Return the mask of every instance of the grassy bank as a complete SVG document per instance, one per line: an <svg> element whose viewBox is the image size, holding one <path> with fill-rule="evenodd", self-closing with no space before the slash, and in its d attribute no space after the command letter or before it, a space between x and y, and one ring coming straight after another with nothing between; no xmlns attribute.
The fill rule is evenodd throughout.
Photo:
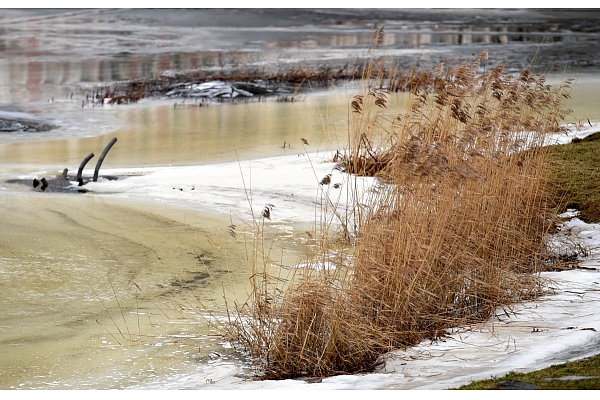
<svg viewBox="0 0 600 400"><path fill-rule="evenodd" d="M463 386L457 389L466 390L488 390L501 389L506 383L521 382L537 386L537 388L545 390L595 390L600 389L600 354L593 357L578 361L553 366L540 370L528 373L518 373L512 372L501 378L496 378L474 382Z"/></svg>
<svg viewBox="0 0 600 400"><path fill-rule="evenodd" d="M571 208L579 210L581 219L588 223L600 223L600 131L583 139L577 139L569 144L552 146L549 156L549 184L559 212Z"/></svg>
<svg viewBox="0 0 600 400"><path fill-rule="evenodd" d="M600 222L600 152L600 131L582 139L576 139L572 143L550 147L549 158L549 184L559 213L570 207L579 210L581 219L589 223L596 223ZM586 359L553 366L540 370L527 373L519 373L511 372L503 377L474 382L459 388L467 390L488 389L499 389L506 382L517 381L534 385L541 389L553 390L570 389L578 390L589 389L600 389L600 355ZM572 376L579 377L575 379L557 379ZM591 377L587 380L580 377Z"/></svg>

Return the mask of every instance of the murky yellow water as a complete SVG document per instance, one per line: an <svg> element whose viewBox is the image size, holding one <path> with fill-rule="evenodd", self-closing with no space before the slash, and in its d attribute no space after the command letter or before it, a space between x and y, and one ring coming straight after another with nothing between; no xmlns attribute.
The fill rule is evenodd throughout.
<svg viewBox="0 0 600 400"><path fill-rule="evenodd" d="M568 117L568 122L579 123L579 122L587 124L588 120L592 122L596 122L600 121L600 78L595 74L582 74L577 77L571 92L571 98L565 101L565 107L573 110L573 114Z"/></svg>
<svg viewBox="0 0 600 400"><path fill-rule="evenodd" d="M120 107L116 116L125 127L105 136L44 142L4 144L0 146L0 160L5 164L63 165L76 172L80 162L92 151L97 156L89 164L92 169L104 146L115 136L119 140L111 150L103 166L145 166L193 164L303 152L301 138L305 138L310 144L309 150L338 148L347 128L348 96L341 95L332 97L321 96L310 99L301 99L295 103L259 102L244 104L216 104L200 107L192 102L174 107L174 101L155 107L136 105ZM115 113L114 109L107 105L105 112L98 108L94 113Z"/></svg>
<svg viewBox="0 0 600 400"><path fill-rule="evenodd" d="M96 197L61 194L17 192L2 194L0 213L0 285L2 292L0 299L0 388L120 387L150 380L157 374L167 375L174 368L191 368L195 362L207 362L210 351L221 350L217 338L205 336L214 333L203 317L202 304L222 316L223 291L239 290L242 298L247 280L247 272L243 248L228 236L222 219L191 211Z"/></svg>
<svg viewBox="0 0 600 400"><path fill-rule="evenodd" d="M0 308L7 311L0 317L0 388L18 388L121 387L152 382L209 361L217 352L223 357L236 357L220 345L213 326L207 324L205 306L212 310L217 317L224 318L223 290L230 299L246 299L249 268L244 241L237 243L228 234L229 218L156 203L138 203L128 199L76 194L35 192L23 185L2 183L0 217ZM274 102L202 107L167 104L156 106L129 106L119 109L117 115L126 126L113 134L102 137L0 145L0 175L7 179L40 171L45 175L67 166L73 174L82 158L93 150L97 156L113 135L119 138L102 167L188 164L304 152L300 138L308 140L310 151L339 147L334 137L345 130L347 114L347 96L341 96L320 97L291 104ZM94 163L93 159L85 170L90 173Z"/></svg>
<svg viewBox="0 0 600 400"><path fill-rule="evenodd" d="M351 93L339 93L326 96L299 97L295 103L260 102L236 104L216 104L200 107L192 101L175 106L175 101L164 102L161 106L133 105L116 107L106 106L92 110L81 110L82 115L91 120L90 125L116 119L124 126L108 135L63 140L0 144L0 165L51 165L61 169L68 168L74 173L83 159L92 151L95 155L86 168L92 171L103 148L115 136L118 140L103 164L103 168L125 166L185 165L298 153L305 152L300 138L306 139L310 145L306 150L311 151L343 148L346 138L350 108ZM600 110L596 105L600 100L600 82L595 75L581 75L577 79L571 98L564 104L575 111L565 122L600 121ZM391 108L401 110L396 100ZM557 83L560 77L553 77L550 81Z"/></svg>

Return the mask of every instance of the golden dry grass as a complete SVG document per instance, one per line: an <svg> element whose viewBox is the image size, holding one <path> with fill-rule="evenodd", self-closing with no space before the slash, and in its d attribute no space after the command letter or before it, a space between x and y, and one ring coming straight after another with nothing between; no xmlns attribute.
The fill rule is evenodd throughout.
<svg viewBox="0 0 600 400"><path fill-rule="evenodd" d="M321 247L308 260L314 267L299 270L285 282L285 289L268 274L268 259L255 259L251 300L235 306L230 325L230 339L245 346L255 362L260 378L290 378L306 376L324 376L373 370L387 351L445 335L445 329L489 318L499 305L514 303L538 295L543 288L534 274L547 265L545 238L554 220L548 201L545 172L547 151L543 146L545 133L556 131L567 112L560 107L570 83L553 88L545 84L545 78L525 70L515 78L499 67L480 75L480 63L488 56L486 51L473 63L446 70L443 66L422 75L418 84L408 85L412 93L405 113L388 116L387 107L391 83L397 82L384 73L379 60L372 58L362 78L361 92L351 100L352 115L348 135L348 147L338 155L341 167L349 174L378 176L378 184L357 212L355 238L341 250L328 233L329 224L315 234ZM330 260L332 246L347 259L349 263ZM327 262L334 262L337 269L321 268Z"/></svg>

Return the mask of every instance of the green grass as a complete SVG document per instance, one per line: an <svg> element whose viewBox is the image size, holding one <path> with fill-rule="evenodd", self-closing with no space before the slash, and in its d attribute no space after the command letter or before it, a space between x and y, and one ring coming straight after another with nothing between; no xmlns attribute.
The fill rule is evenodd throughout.
<svg viewBox="0 0 600 400"><path fill-rule="evenodd" d="M550 186L553 192L553 196L558 200L558 211L561 212L570 207L579 210L581 219L588 223L600 223L600 131L585 138L569 144L553 146L550 155Z"/></svg>
<svg viewBox="0 0 600 400"><path fill-rule="evenodd" d="M479 381L460 387L459 390L480 390L499 389L498 384L502 382L511 381L516 381L523 382L535 385L544 390L585 390L600 389L600 354L583 360L553 366L540 370L527 373L518 373L512 372L501 378L497 378ZM556 378L574 376L581 377L585 376L594 377L589 379L567 380L552 380Z"/></svg>

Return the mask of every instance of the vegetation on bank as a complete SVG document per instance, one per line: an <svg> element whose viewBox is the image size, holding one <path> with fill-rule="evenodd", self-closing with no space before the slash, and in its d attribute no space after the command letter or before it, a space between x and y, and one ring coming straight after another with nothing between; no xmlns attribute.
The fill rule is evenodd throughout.
<svg viewBox="0 0 600 400"><path fill-rule="evenodd" d="M384 82L386 89L391 92L408 92L432 84L434 71L424 70L414 67L408 71L401 71L397 62L379 60L375 62L371 59L357 58L353 63L347 62L343 65L324 65L314 66L301 64L275 70L271 70L264 68L256 69L224 67L181 71L167 71L156 76L125 81L97 87L92 92L87 94L82 106L100 104L119 104L134 103L144 98L154 96L181 97L210 102L262 100L267 97L277 97L279 101L293 101L293 97L300 92L312 90L350 81L360 80L369 75L377 76ZM216 82L228 86L227 90L218 90L203 94L194 89L208 83ZM374 46L381 42L383 35L383 28L376 27Z"/></svg>
<svg viewBox="0 0 600 400"><path fill-rule="evenodd" d="M600 131L581 139L575 139L570 144L558 145L549 147L548 160L549 172L548 181L558 213L564 211L568 208L573 208L580 211L579 218L588 223L600 223L600 153ZM502 382L517 381L535 385L542 389L553 390L572 389L576 390L593 389L600 389L600 354L580 361L569 362L529 373L519 373L511 372L503 377L473 382L458 389L498 389ZM593 377L589 379L556 379L569 376L584 377Z"/></svg>
<svg viewBox="0 0 600 400"><path fill-rule="evenodd" d="M548 268L548 250L544 239L556 220L547 186L548 148L543 146L546 132L556 132L568 112L562 109L562 100L568 97L569 81L553 88L545 84L545 77L534 75L526 68L517 78L505 72L501 67L479 74L480 63L488 57L485 51L474 61L453 69L442 66L421 76L410 88L410 97L405 111L394 115L387 109L390 77L383 73L382 60L373 58L363 71L361 91L352 99L347 148L337 153L338 168L349 173L344 184L360 207L343 214L333 210L336 200L329 197L330 180L323 176L319 186L322 209L313 232L308 232L312 245L305 258L307 268L300 268L288 278L270 268L273 264L264 235L265 213L254 220L254 251L251 257L251 298L246 302L236 302L230 315L229 340L249 352L260 378L278 379L311 376L319 377L374 370L388 351L413 345L425 339L442 337L447 328L484 320L494 313L498 305L530 299L544 291L541 283L532 273ZM359 175L378 176L378 183L363 197L357 187Z"/></svg>
<svg viewBox="0 0 600 400"><path fill-rule="evenodd" d="M580 213L579 218L588 223L600 223L600 131L581 139L575 139L571 144L552 146L549 155L549 182L552 193L552 197L556 199L557 208L560 213L568 208L577 209Z"/></svg>
<svg viewBox="0 0 600 400"><path fill-rule="evenodd" d="M536 386L540 389L545 390L596 390L600 389L600 354L586 359L553 366L528 373L519 373L511 372L504 377L478 381L462 386L457 389L464 390L492 390L502 388L503 383L509 382L522 382Z"/></svg>

